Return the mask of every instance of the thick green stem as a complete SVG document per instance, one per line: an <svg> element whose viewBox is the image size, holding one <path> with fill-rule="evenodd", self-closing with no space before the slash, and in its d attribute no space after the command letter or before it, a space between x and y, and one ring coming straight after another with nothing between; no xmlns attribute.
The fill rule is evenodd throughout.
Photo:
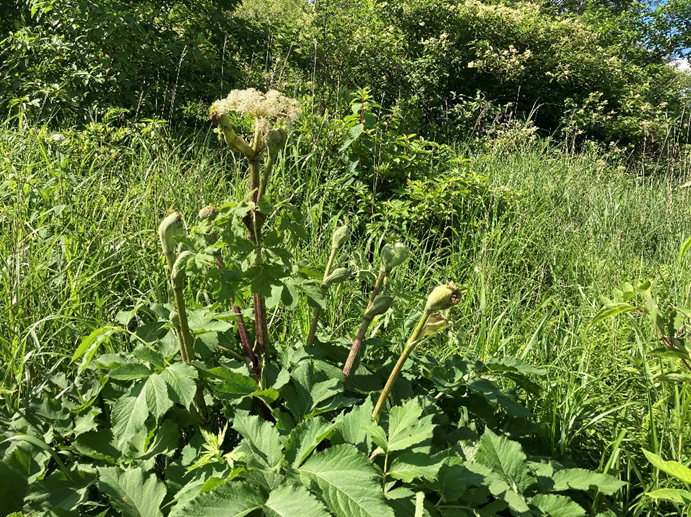
<svg viewBox="0 0 691 517"><path fill-rule="evenodd" d="M350 352L343 369L343 372L347 380L351 372L354 363L367 331L372 321L372 318L363 318L363 320L357 334L352 346Z"/></svg>
<svg viewBox="0 0 691 517"><path fill-rule="evenodd" d="M312 318L308 336L306 346L312 346L314 341L321 311L321 307L316 307ZM330 275L334 260L338 250L338 246L333 246L323 276L323 281L324 283L329 275ZM322 283L321 292L323 298L327 291L327 287Z"/></svg>
<svg viewBox="0 0 691 517"><path fill-rule="evenodd" d="M372 420L376 420L384 406L396 380L402 369L408 357L416 346L417 342L423 333L424 328L431 313L426 307L418 324L411 335L404 350L391 373L377 403L372 414Z"/></svg>
<svg viewBox="0 0 691 517"><path fill-rule="evenodd" d="M261 200L264 195L266 191L267 185L275 162L273 158L269 156L266 161L264 171L260 181L259 187L258 200Z"/></svg>
<svg viewBox="0 0 691 517"><path fill-rule="evenodd" d="M179 320L179 326L178 330L179 336L179 345L183 362L190 363L195 359L193 340L189 327L186 311L186 307L184 299L184 290L181 288L173 288L174 294L175 305ZM193 403L193 409L203 422L208 419L208 411L204 399L202 387L197 379L196 383L197 387Z"/></svg>
<svg viewBox="0 0 691 517"><path fill-rule="evenodd" d="M193 341L189 327L188 320L186 314L186 307L184 299L184 289L173 288L176 311L178 312L179 324L180 342L179 342L181 354L184 362L190 362L195 359L195 356L193 346Z"/></svg>
<svg viewBox="0 0 691 517"><path fill-rule="evenodd" d="M388 271L381 269L378 276L371 294L367 308L371 307L376 297L379 293L383 285L385 279L388 274Z"/></svg>

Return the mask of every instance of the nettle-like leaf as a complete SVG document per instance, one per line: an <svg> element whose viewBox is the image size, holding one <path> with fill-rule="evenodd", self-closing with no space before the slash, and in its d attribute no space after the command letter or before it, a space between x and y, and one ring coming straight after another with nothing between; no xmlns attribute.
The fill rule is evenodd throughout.
<svg viewBox="0 0 691 517"><path fill-rule="evenodd" d="M119 398L113 406L111 414L111 420L113 427L113 432L117 440L118 446L121 447L128 443L142 428L149 415L149 410L146 397L145 383L139 383L131 389L129 393Z"/></svg>
<svg viewBox="0 0 691 517"><path fill-rule="evenodd" d="M99 476L99 490L107 494L114 508L125 517L157 517L162 515L159 508L166 494L166 487L152 474L147 476L141 468L135 468L124 470L118 467L98 468Z"/></svg>
<svg viewBox="0 0 691 517"><path fill-rule="evenodd" d="M291 465L296 468L300 466L320 443L331 435L338 424L328 422L320 417L314 417L301 423L292 430L288 438L286 445L286 459Z"/></svg>
<svg viewBox="0 0 691 517"><path fill-rule="evenodd" d="M325 402L336 397L342 393L341 378L327 378L325 373L316 369L313 361L307 361L294 370L291 377L291 383L283 387L280 391L282 397L286 400L288 408L298 421L318 414L320 409L327 410L323 407Z"/></svg>
<svg viewBox="0 0 691 517"><path fill-rule="evenodd" d="M434 482L441 467L444 463L446 458L438 456L434 457L424 453L407 453L399 456L393 461L387 473L387 475L395 479L398 479L406 483L410 483L415 479L423 479Z"/></svg>
<svg viewBox="0 0 691 517"><path fill-rule="evenodd" d="M175 402L180 403L189 409L196 393L196 384L195 380L198 375L196 369L192 366L188 364L176 362L168 366L160 373L161 377L169 387L171 399Z"/></svg>
<svg viewBox="0 0 691 517"><path fill-rule="evenodd" d="M153 374L146 380L144 388L147 406L150 411L158 421L173 405L173 401L169 395L168 386L161 375L157 374Z"/></svg>
<svg viewBox="0 0 691 517"><path fill-rule="evenodd" d="M488 427L480 440L474 461L491 469L494 475L489 480L489 490L496 498L504 500L514 510L518 512L525 512L530 511L522 494L534 482L534 478L530 477L525 455L520 444L502 436L495 435Z"/></svg>
<svg viewBox="0 0 691 517"><path fill-rule="evenodd" d="M352 445L342 444L318 453L309 458L298 470L302 482L311 490L320 495L331 512L338 517L394 517L392 509L387 505L382 492L378 474L367 458Z"/></svg>
<svg viewBox="0 0 691 517"><path fill-rule="evenodd" d="M269 423L263 420L258 416L254 416L237 414L233 423L233 428L245 438L244 443L253 455L253 459L258 460L259 463L267 467L276 467L283 458L281 439L277 429Z"/></svg>
<svg viewBox="0 0 691 517"><path fill-rule="evenodd" d="M397 406L391 409L388 420L388 432L375 423L366 428L373 442L387 452L401 451L432 438L435 426L431 422L432 416L422 417L422 408L416 400L411 400L403 406Z"/></svg>
<svg viewBox="0 0 691 517"><path fill-rule="evenodd" d="M337 432L344 441L357 446L363 452L369 452L369 444L367 440L367 430L372 423L371 416L374 405L371 399L367 398L361 405L355 407L349 412L340 416L337 421L340 422Z"/></svg>

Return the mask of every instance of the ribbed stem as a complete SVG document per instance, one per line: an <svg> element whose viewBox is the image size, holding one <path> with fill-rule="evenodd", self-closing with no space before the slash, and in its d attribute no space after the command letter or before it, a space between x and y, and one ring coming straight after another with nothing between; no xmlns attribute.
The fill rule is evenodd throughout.
<svg viewBox="0 0 691 517"><path fill-rule="evenodd" d="M193 341L189 327L186 311L186 307L184 299L184 291L181 287L180 289L173 289L176 311L178 312L179 322L179 327L180 339L179 344L183 361L188 363L195 359L195 356L193 346Z"/></svg>
<svg viewBox="0 0 691 517"><path fill-rule="evenodd" d="M316 335L319 318L321 311L321 307L315 307L311 322L308 336L306 346L312 346ZM330 275L334 260L338 250L337 246L331 248L330 254L323 277L323 281L324 283L329 275ZM323 298L326 294L327 290L322 283L321 292Z"/></svg>
<svg viewBox="0 0 691 517"><path fill-rule="evenodd" d="M193 342L186 313L186 307L184 299L184 292L183 288L173 289L174 293L175 304L179 319L179 342L181 354L183 361L190 364L195 358ZM196 391L192 406L195 413L199 416L202 421L208 420L208 412L204 398L202 386L197 378L196 383Z"/></svg>
<svg viewBox="0 0 691 517"><path fill-rule="evenodd" d="M343 369L343 372L347 380L351 372L354 363L367 331L372 321L370 318L363 318L363 320L357 334L352 346L350 352Z"/></svg>
<svg viewBox="0 0 691 517"><path fill-rule="evenodd" d="M367 308L370 308L372 305L374 300L379 293L383 285L383 283L388 273L388 272L384 270L380 270L379 274L375 283L375 285L371 293L369 301Z"/></svg>
<svg viewBox="0 0 691 517"><path fill-rule="evenodd" d="M426 323L430 315L430 311L426 308L419 322L410 337L403 352L397 362L389 377L372 414L372 420L376 420L384 405L390 393L397 378L410 354L416 346L418 340L422 334Z"/></svg>

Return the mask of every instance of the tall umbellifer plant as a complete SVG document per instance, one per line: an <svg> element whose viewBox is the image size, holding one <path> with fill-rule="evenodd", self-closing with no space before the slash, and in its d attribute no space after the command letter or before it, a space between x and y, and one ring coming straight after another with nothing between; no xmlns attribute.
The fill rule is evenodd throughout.
<svg viewBox="0 0 691 517"><path fill-rule="evenodd" d="M249 197L252 208L243 219L249 241L253 243L255 250L255 266L262 266L262 230L266 217L257 208L265 194L270 176L279 154L286 144L287 134L283 125L298 114L300 104L294 99L289 98L274 90L263 93L254 89L245 90L233 90L226 98L214 102L210 110L210 119L217 127L224 140L231 149L241 154L247 159L249 166ZM260 358L270 353L265 299L261 292L256 292L254 296L255 334L255 349ZM248 142L237 134L231 125L230 111L254 117L254 129L252 139Z"/></svg>
<svg viewBox="0 0 691 517"><path fill-rule="evenodd" d="M344 366L343 371L346 379L350 374L366 334L375 316L385 313L394 304L394 298L381 292L386 279L390 274L394 268L403 263L409 257L409 249L404 243L397 243L393 245L386 244L382 249L380 253L380 257L381 261L379 273L370 297L368 305L363 315L362 321Z"/></svg>
<svg viewBox="0 0 691 517"><path fill-rule="evenodd" d="M411 334L403 351L390 375L375 407L372 414L372 419L376 420L384 406L396 380L400 373L407 359L423 337L437 333L445 327L445 319L437 312L449 308L457 304L460 300L461 291L452 281L435 288L429 295L422 315L417 325Z"/></svg>
<svg viewBox="0 0 691 517"><path fill-rule="evenodd" d="M181 358L185 363L190 363L195 359L194 342L189 326L184 296L184 290L186 286L186 279L185 264L191 255L190 251L184 251L176 257L177 239L185 233L182 217L177 211L164 218L159 227L159 235L166 264L166 268L173 296L174 309L170 314L170 321L173 326L179 345ZM198 384L193 404L193 408L196 414L203 420L207 419L207 410L201 386Z"/></svg>

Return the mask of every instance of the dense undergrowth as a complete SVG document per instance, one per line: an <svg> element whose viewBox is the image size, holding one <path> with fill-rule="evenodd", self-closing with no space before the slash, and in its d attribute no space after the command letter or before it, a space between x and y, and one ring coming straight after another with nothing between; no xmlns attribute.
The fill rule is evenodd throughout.
<svg viewBox="0 0 691 517"><path fill-rule="evenodd" d="M672 483L647 464L642 448L685 463L689 397L688 388L658 382L655 377L671 367L667 359L649 355L656 334L633 318L590 324L602 302L622 282L651 278L657 295L684 306L691 277L688 263L677 260L677 248L688 232L688 163L651 177L627 169L620 160L594 147L575 154L521 133L499 137L480 145L439 145L383 128L368 133L357 125L364 107L356 105L351 118L298 121L269 185L272 200L288 200L304 231L303 240L287 246L304 270L320 270L326 262L333 226L346 220L353 231L343 261L357 273L357 281L341 284L322 310L324 324L335 341L352 339L374 278L380 245L393 239L406 242L412 250L408 261L397 268L394 286L398 303L372 326L366 360L375 363L388 360L404 340L427 291L450 278L465 286L464 297L451 311L444 337L437 336L420 346L418 359L428 352L441 363L469 356L487 364L512 356L545 373L532 379L540 388L518 392L537 423L523 445L529 454L547 456L567 466L595 469L627 482L608 499L612 511L627 514L677 514L674 506L658 506L642 494ZM117 321L140 324L155 316L148 308L169 300L155 230L167 210L179 210L186 221L194 221L199 207L245 197L248 182L241 162L207 130L187 139L170 138L160 127L150 124L125 129L93 124L87 131L52 132L47 129L3 127L0 133L1 188L0 193L0 273L3 418L22 413L37 392L70 394L68 382L80 365L71 361L75 350L92 331ZM269 309L271 340L287 355L307 338L311 316L307 297L299 296L285 307ZM134 344L117 335L101 344L100 354L131 350ZM190 307L198 309L209 302L204 290L189 292ZM127 459L147 469L152 458ZM43 465L53 471L58 466L45 454ZM122 320L135 307L144 315ZM507 388L514 382L497 377L494 381ZM230 450L218 444L217 459ZM287 360L288 371L300 363Z"/></svg>

